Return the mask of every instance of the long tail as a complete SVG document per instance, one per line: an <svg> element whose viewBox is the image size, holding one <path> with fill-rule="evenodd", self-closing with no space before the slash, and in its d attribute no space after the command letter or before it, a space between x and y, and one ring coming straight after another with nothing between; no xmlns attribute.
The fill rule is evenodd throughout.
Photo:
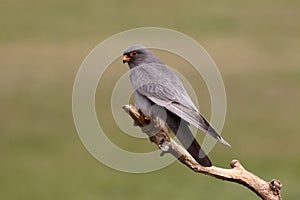
<svg viewBox="0 0 300 200"><path fill-rule="evenodd" d="M196 140L189 128L187 123L176 116L168 116L168 118L167 122L169 126L176 135L176 136L180 142L181 142L184 147L199 164L203 166L208 167L212 166L212 164L210 160L199 144Z"/></svg>

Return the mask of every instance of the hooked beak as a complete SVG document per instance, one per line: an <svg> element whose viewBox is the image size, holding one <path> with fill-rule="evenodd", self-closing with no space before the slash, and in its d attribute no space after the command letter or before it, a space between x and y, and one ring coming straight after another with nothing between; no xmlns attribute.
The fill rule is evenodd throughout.
<svg viewBox="0 0 300 200"><path fill-rule="evenodd" d="M124 55L123 58L123 64L127 63L125 62L129 63L131 59L128 55Z"/></svg>

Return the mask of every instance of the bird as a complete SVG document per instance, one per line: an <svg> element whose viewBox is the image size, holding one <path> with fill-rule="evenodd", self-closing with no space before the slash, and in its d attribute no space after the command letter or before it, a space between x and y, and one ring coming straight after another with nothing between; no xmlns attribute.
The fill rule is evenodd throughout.
<svg viewBox="0 0 300 200"><path fill-rule="evenodd" d="M146 115L150 116L157 115L156 117L160 117L168 127L173 132L184 147L195 160L201 165L205 167L211 167L212 163L195 138L189 127L190 124L210 135L218 141L226 146L230 147L230 144L222 138L208 121L204 117L199 111L191 99L179 78L171 68L163 63L150 49L138 44L130 46L123 51L123 64L127 63L130 69L130 80L134 90L134 101L135 107L141 110Z"/></svg>

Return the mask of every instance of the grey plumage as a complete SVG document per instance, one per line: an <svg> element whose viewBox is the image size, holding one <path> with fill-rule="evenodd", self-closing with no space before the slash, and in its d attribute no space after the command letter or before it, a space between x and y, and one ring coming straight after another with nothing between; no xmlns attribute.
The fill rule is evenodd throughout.
<svg viewBox="0 0 300 200"><path fill-rule="evenodd" d="M165 110L165 119L163 119L176 135L176 136L193 157L203 166L211 166L211 162L195 139L188 126L189 123L215 138L220 142L227 146L230 146L215 130L200 113L190 98L183 85L177 76L170 68L163 64L164 63L148 49L140 45L134 45L127 48L124 52L124 58L123 62L128 62L130 69L130 76L131 82L135 91L134 96L135 102L135 106L147 115L153 117L153 113L150 108L154 105L156 105ZM155 117L162 118L157 113Z"/></svg>

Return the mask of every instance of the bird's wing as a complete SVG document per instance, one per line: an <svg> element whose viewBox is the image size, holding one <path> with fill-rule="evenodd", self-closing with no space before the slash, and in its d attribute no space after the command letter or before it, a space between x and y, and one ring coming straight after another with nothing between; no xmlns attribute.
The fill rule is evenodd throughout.
<svg viewBox="0 0 300 200"><path fill-rule="evenodd" d="M139 68L131 72L131 80L134 87L140 94L146 97L156 104L166 108L167 109L204 132L209 134L225 145L230 146L215 130L208 122L200 113L196 108L192 102L186 91L180 81L174 73L170 71L166 71L166 67L158 65L160 66L151 66L151 70L148 66ZM139 76L138 80L132 79Z"/></svg>
<svg viewBox="0 0 300 200"><path fill-rule="evenodd" d="M186 107L183 105L177 102L165 101L157 98L153 96L149 96L146 98L148 98L155 103L166 108L167 109L178 116L196 127L204 132L209 134L223 144L227 146L231 145L221 137L209 123L198 111L191 108Z"/></svg>

